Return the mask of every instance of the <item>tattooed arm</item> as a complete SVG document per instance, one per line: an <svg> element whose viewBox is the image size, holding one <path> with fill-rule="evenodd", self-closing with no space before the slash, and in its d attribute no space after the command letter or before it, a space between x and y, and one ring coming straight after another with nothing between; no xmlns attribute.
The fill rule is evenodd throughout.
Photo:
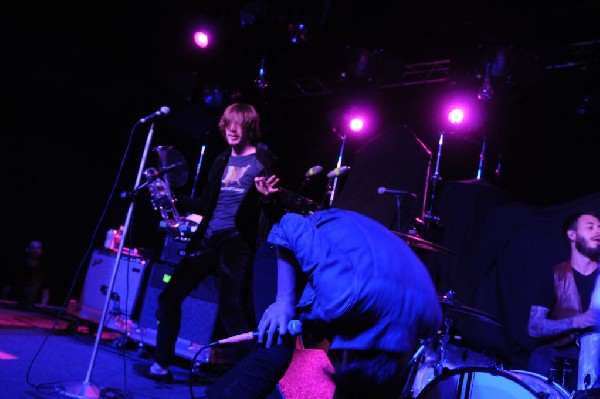
<svg viewBox="0 0 600 399"><path fill-rule="evenodd" d="M530 313L528 325L528 332L531 337L550 337L588 327L593 326L595 322L595 317L592 311L589 310L582 314L573 317L557 320L548 319L547 316L550 310L541 306L532 305L530 309Z"/></svg>

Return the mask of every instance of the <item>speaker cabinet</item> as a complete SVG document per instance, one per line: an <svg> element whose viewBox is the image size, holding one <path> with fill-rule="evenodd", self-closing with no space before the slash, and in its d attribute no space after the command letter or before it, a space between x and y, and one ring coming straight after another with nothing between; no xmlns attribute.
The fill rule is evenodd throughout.
<svg viewBox="0 0 600 399"><path fill-rule="evenodd" d="M79 317L94 322L99 322L107 299L108 290L116 262L116 253L110 250L96 249L92 253L80 299ZM139 291L144 275L147 264L147 260L141 257L123 254L120 258L112 291L110 295L110 301L108 311L113 314L124 315L130 317L136 308Z"/></svg>
<svg viewBox="0 0 600 399"><path fill-rule="evenodd" d="M176 343L175 354L190 360L202 346L211 342L218 306L218 299L217 280L215 276L209 276L200 283L182 303L182 316L180 332ZM160 263L152 263L150 267L150 274L144 289L142 305L136 331L133 338L152 346L156 346L156 337L157 321L155 315L158 303L158 297L162 290L169 280L176 266ZM205 359L197 359L201 361L208 361Z"/></svg>

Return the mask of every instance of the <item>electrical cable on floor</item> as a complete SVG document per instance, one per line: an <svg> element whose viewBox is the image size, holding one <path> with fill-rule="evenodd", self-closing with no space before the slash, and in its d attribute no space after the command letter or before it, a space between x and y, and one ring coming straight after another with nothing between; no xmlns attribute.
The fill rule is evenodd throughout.
<svg viewBox="0 0 600 399"><path fill-rule="evenodd" d="M219 340L214 342L210 343L202 347L196 352L191 361L191 365L189 373L189 386L190 398L193 399L201 399L195 397L193 391L193 382L194 368L196 364L198 356L206 349L207 349L218 344L219 344Z"/></svg>

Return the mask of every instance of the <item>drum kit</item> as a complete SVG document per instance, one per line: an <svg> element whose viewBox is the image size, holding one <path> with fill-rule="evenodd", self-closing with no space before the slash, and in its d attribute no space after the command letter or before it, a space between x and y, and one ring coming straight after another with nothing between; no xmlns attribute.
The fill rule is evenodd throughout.
<svg viewBox="0 0 600 399"><path fill-rule="evenodd" d="M463 397L447 390L445 379L452 378L449 374L450 371L461 370L466 373L472 370L501 370L502 367L496 357L482 351L475 350L462 343L459 336L454 336L452 328L456 319L463 316L488 324L501 327L502 325L495 317L477 309L463 305L456 297L454 291L449 291L439 298L443 313L443 322L436 336L428 340L423 341L413 356L409 368L409 373L404 390L404 398L432 398ZM431 392L441 390L436 396ZM434 389L436 385L441 385Z"/></svg>
<svg viewBox="0 0 600 399"><path fill-rule="evenodd" d="M578 337L576 342L580 349L577 371L577 385L574 391L567 390L565 383L561 384L552 378L524 370L506 370L497 358L487 353L476 350L457 342L451 331L456 319L462 317L478 321L490 326L503 327L495 317L475 308L467 306L458 301L453 291L449 291L439 298L443 313L443 323L437 335L429 340L423 341L412 357L409 366L408 377L404 382L403 399L443 399L450 398L479 399L498 398L519 399L523 398L568 399L600 399L600 332L585 332ZM407 234L393 231L410 246L439 254L454 255L451 250L422 238L417 234Z"/></svg>
<svg viewBox="0 0 600 399"><path fill-rule="evenodd" d="M415 352L409 364L408 376L404 383L403 399L443 399L450 398L473 399L505 398L512 399L536 398L555 399L584 399L600 398L600 394L595 387L598 383L598 373L600 369L600 355L598 351L600 343L600 333L594 332L583 334L577 340L580 350L577 391L570 392L564 386L546 376L523 370L505 370L502 364L495 356L460 345L453 344L451 330L456 317L463 316L494 326L503 327L501 323L493 316L474 308L466 306L459 302L452 290L439 297L443 312L443 323L437 335L431 339L422 341L420 346Z"/></svg>
<svg viewBox="0 0 600 399"><path fill-rule="evenodd" d="M418 248L437 253L444 254L453 255L453 252L449 249L442 246L434 243L423 238L417 234L410 234L393 231L396 235L403 239L408 245L414 248Z"/></svg>

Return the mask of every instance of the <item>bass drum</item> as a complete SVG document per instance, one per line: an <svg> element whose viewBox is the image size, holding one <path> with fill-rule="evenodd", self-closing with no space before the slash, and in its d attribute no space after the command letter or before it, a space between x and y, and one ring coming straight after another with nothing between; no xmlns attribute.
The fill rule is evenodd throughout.
<svg viewBox="0 0 600 399"><path fill-rule="evenodd" d="M475 351L463 346L448 344L445 352L444 359L441 361L439 350L429 347L425 350L422 362L420 363L413 382L412 391L414 395L418 395L424 387L436 378L438 369L437 364L441 364L441 369L442 373L458 368L474 367L489 368L497 364L496 359L483 353Z"/></svg>
<svg viewBox="0 0 600 399"><path fill-rule="evenodd" d="M537 374L520 370L513 370L509 371L490 368L474 367L458 368L445 372L426 385L416 398L421 399L445 399L449 398L474 399L489 399L496 398L511 399L540 398L553 399L570 398L569 394L564 388L557 384L548 382L547 378Z"/></svg>

